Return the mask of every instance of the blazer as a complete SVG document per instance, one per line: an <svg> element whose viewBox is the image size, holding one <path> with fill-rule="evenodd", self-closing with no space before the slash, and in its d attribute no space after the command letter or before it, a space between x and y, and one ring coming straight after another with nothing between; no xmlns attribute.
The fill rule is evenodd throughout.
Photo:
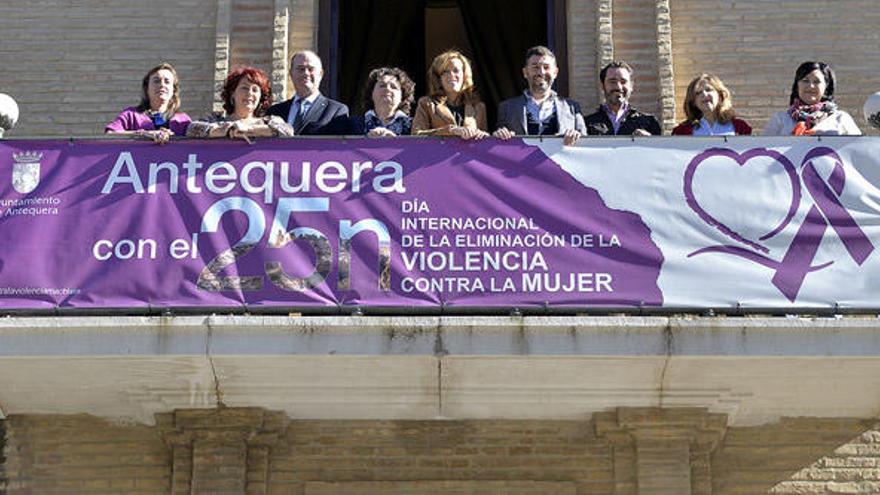
<svg viewBox="0 0 880 495"><path fill-rule="evenodd" d="M423 96L418 100L417 109L412 124L412 135L422 135L453 136L451 129L456 125L454 115L446 104L445 99L441 101L429 96ZM488 129L485 104L481 102L474 104L464 104L464 118L463 127L473 127L484 131Z"/></svg>
<svg viewBox="0 0 880 495"><path fill-rule="evenodd" d="M661 135L662 133L659 123L653 115L640 112L633 107L629 107L628 111L623 117L618 130L617 135L632 135L636 129L641 129L646 131L652 135ZM615 135L613 125L602 105L596 111L585 118L586 123L589 135Z"/></svg>
<svg viewBox="0 0 880 495"><path fill-rule="evenodd" d="M501 102L498 109L497 129L503 127L518 135L528 135L527 114L527 99L524 94ZM556 110L559 136L571 129L576 130L582 134L586 135L586 128L580 106L576 101L556 96Z"/></svg>
<svg viewBox="0 0 880 495"><path fill-rule="evenodd" d="M735 135L752 135L752 128L744 121L734 117L730 122L733 124ZM672 129L672 135L693 135L694 127L692 123L687 121L684 121Z"/></svg>
<svg viewBox="0 0 880 495"><path fill-rule="evenodd" d="M301 125L294 129L296 135L350 135L349 109L346 105L319 94L315 101L304 116ZM287 121L293 102L292 98L268 107L267 115L276 115Z"/></svg>

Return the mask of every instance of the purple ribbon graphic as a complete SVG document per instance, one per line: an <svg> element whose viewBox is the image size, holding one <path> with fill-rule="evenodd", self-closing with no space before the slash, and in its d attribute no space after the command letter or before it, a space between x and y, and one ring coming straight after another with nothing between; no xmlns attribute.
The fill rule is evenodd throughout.
<svg viewBox="0 0 880 495"><path fill-rule="evenodd" d="M832 227L853 260L860 266L874 250L873 245L840 201L839 197L843 192L846 177L843 162L832 148L818 147L808 152L802 162L800 179L793 164L783 154L762 148L753 149L741 154L729 149L717 148L710 149L696 156L689 164L684 175L684 191L687 203L701 219L734 240L752 248L752 251L738 246L722 245L706 247L690 253L689 257L707 253L723 253L741 257L775 270L772 283L793 303L807 274L830 266L833 262L816 265L812 264L828 225ZM769 156L782 165L789 177L792 187L792 197L788 212L780 224L758 239L762 241L774 237L790 223L801 200L801 181L814 202L781 261L774 260L761 253L769 253L768 249L754 240L750 240L707 213L697 200L693 191L693 180L697 167L709 158L720 156L730 158L742 166L753 157ZM834 160L834 169L826 182L819 174L813 160L826 157Z"/></svg>

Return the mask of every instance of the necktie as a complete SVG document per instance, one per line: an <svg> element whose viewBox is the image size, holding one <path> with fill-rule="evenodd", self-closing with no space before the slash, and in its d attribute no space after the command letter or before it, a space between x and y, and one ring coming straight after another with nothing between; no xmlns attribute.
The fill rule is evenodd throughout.
<svg viewBox="0 0 880 495"><path fill-rule="evenodd" d="M306 107L307 101L303 99L298 101L297 112L293 124L294 129L298 131L301 127L303 123L303 118L306 112Z"/></svg>

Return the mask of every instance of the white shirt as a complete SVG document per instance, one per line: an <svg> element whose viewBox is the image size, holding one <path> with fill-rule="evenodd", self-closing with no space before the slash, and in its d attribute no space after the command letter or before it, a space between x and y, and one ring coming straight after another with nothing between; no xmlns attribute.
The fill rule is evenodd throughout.
<svg viewBox="0 0 880 495"><path fill-rule="evenodd" d="M847 112L839 110L818 122L813 128L814 133L820 135L862 135L861 131L852 118ZM790 135L795 128L796 124L787 111L781 111L773 114L764 129L762 134L766 136L781 136Z"/></svg>
<svg viewBox="0 0 880 495"><path fill-rule="evenodd" d="M701 118L698 126L694 128L693 133L694 136L732 136L736 134L734 125L732 121L725 124L722 124L717 121L711 124L704 118Z"/></svg>
<svg viewBox="0 0 880 495"><path fill-rule="evenodd" d="M556 111L556 92L551 90L545 99L539 103L532 96L530 92L527 89L524 93L527 101L526 110L532 117L532 121L539 122L542 126Z"/></svg>

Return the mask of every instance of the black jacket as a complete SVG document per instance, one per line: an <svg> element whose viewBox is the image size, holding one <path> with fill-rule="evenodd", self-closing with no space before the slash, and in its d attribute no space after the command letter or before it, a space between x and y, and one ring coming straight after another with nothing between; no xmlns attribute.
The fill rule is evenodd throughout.
<svg viewBox="0 0 880 495"><path fill-rule="evenodd" d="M630 106L622 120L617 135L632 135L636 129L642 129L653 135L662 135L661 128L656 118L652 115L640 112ZM615 135L613 125L604 108L600 105L595 112L585 117L585 122L588 134L593 135Z"/></svg>

